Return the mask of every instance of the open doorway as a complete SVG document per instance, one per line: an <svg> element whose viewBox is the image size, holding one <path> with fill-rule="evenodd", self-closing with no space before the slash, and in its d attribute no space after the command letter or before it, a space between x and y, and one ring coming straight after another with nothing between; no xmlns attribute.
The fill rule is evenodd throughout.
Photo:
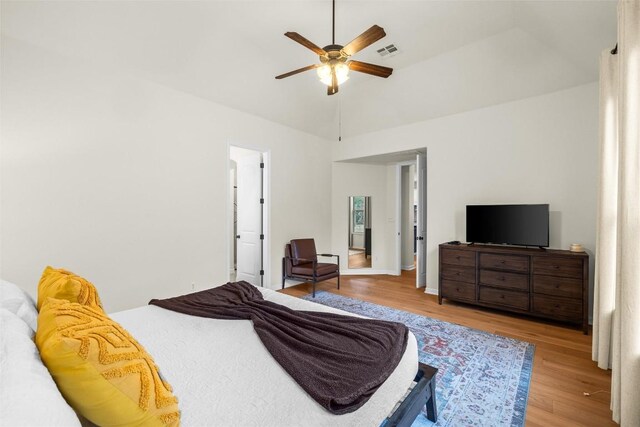
<svg viewBox="0 0 640 427"><path fill-rule="evenodd" d="M333 213L334 253L338 253L342 260L348 259L348 264L343 262L343 274L382 274L397 275L416 283L416 287L426 287L426 158L427 152L426 148L421 148L362 157L350 158L334 162L333 171ZM405 175L413 177L409 179L406 187L412 196L410 201L404 205L401 202L401 173L404 166L412 166L405 169ZM409 258L403 264L401 254L403 237L410 248L407 252ZM352 206L357 199L365 200L368 196L370 215L365 215L367 203L361 203L361 209ZM402 228L401 211L405 205L405 232ZM413 257L415 255L415 269L407 271L401 267L410 268L414 264ZM371 246L370 256L366 249ZM367 237L367 228L371 234ZM370 268L368 261L371 256Z"/></svg>
<svg viewBox="0 0 640 427"><path fill-rule="evenodd" d="M397 244L398 250L397 256L398 274L403 270L415 273L416 287L426 287L426 267L427 199L426 148L409 154L414 158L397 164L398 181L397 214L399 218L398 227L398 240Z"/></svg>
<svg viewBox="0 0 640 427"><path fill-rule="evenodd" d="M266 185L268 178L268 153L236 146L229 146L229 210L230 224L228 233L229 243L229 281L246 281L256 286L264 286L264 279L268 265L267 238L266 228L269 202L265 194Z"/></svg>

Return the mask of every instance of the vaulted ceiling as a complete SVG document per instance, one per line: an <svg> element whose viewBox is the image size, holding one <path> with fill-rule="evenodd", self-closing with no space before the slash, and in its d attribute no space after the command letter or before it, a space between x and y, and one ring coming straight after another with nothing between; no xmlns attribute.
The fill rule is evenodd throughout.
<svg viewBox="0 0 640 427"><path fill-rule="evenodd" d="M322 47L331 42L331 2L299 0L281 1L44 1L2 1L2 34L67 55L76 56L92 62L121 68L142 78L323 137L350 136L547 93L597 80L599 52L616 44L616 1L339 1L336 7L336 42L345 44L374 23L385 28L387 36L354 58L395 68L393 75L386 80L354 72L336 96L329 97L313 71L278 81L273 76L317 62L315 54L283 36L285 31L296 31ZM399 48L398 54L382 58L375 50L392 43Z"/></svg>

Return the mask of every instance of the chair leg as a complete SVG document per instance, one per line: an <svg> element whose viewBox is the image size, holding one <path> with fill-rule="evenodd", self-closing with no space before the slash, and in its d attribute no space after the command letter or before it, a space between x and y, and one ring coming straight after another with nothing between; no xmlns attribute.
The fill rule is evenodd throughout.
<svg viewBox="0 0 640 427"><path fill-rule="evenodd" d="M285 273L286 275L285 266L285 258L283 258L282 261L282 289L284 289L285 285Z"/></svg>
<svg viewBox="0 0 640 427"><path fill-rule="evenodd" d="M340 273L338 273L337 280L337 288L339 291L340 287Z"/></svg>
<svg viewBox="0 0 640 427"><path fill-rule="evenodd" d="M315 278L313 281L313 286L312 297L315 298L316 282Z"/></svg>

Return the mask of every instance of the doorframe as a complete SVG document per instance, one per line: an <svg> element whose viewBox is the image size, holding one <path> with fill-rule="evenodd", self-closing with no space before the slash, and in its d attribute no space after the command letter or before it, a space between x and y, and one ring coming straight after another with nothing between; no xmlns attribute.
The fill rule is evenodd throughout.
<svg viewBox="0 0 640 427"><path fill-rule="evenodd" d="M424 193L423 208L424 231L425 235L423 239L423 251L425 275L425 294L428 287L428 239L429 235L428 224L428 206L429 208L428 199L428 183L430 182L428 174L429 173L428 160L428 148L425 146L424 151L418 154L424 155L424 162L425 166L424 177L424 182L419 184L423 186L424 190L422 193L418 191L418 197L422 197ZM417 282L418 278L418 263L416 259L416 288L421 288L424 286L418 286ZM419 177L418 162L416 159L416 176Z"/></svg>
<svg viewBox="0 0 640 427"><path fill-rule="evenodd" d="M396 179L397 183L396 200L396 217L397 219L396 224L397 228L396 237L396 259L395 274L399 276L402 270L402 167L406 166L417 165L416 160L410 160L396 163Z"/></svg>
<svg viewBox="0 0 640 427"><path fill-rule="evenodd" d="M271 239L271 150L251 144L227 141L226 146L226 174L225 178L226 194L226 217L227 217L225 246L226 258L226 270L231 265L232 257L232 248L234 236L233 233L233 212L230 176L231 168L231 163L230 152L232 146L258 152L262 154L262 161L264 164L262 189L264 199L262 225L264 237L262 245L263 265L264 274L261 285L265 288L271 288L271 249L270 245ZM230 281L232 272L227 271L227 281Z"/></svg>

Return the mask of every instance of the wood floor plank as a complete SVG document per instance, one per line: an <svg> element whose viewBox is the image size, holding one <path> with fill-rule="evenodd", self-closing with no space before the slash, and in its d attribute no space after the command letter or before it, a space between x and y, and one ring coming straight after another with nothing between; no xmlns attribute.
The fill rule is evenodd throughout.
<svg viewBox="0 0 640 427"><path fill-rule="evenodd" d="M408 271L399 276L341 276L341 289L337 291L335 279L317 284L317 290L324 290L344 296L354 298L477 329L530 342L536 345L526 421L527 427L578 426L615 426L609 408L610 372L599 369L591 359L591 335L585 336L582 331L570 326L458 303L445 301L442 305L438 305L437 296L425 294L423 289L415 289L415 271ZM281 290L286 294L301 297L311 292L311 284L301 284ZM606 390L586 398L582 392L592 392L599 390Z"/></svg>

